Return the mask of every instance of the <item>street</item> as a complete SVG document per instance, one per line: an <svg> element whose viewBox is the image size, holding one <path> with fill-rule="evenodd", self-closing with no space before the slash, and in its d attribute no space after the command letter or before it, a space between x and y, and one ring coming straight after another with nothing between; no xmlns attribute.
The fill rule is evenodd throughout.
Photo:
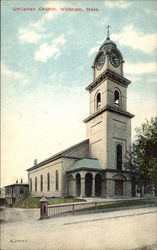
<svg viewBox="0 0 157 250"><path fill-rule="evenodd" d="M142 249L157 249L155 245L157 240L157 208L145 208L111 212L81 215L72 215L64 217L59 217L42 220L38 220L39 216L39 209L9 209L1 211L1 217L4 221L1 226L1 249L17 249L30 250L28 249L37 250L47 249L62 250L78 250L89 249L106 250Z"/></svg>

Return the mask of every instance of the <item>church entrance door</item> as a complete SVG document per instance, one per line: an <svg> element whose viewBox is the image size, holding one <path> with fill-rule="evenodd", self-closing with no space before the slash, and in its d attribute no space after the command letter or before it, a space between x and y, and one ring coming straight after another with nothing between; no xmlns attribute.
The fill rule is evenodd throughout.
<svg viewBox="0 0 157 250"><path fill-rule="evenodd" d="M76 195L79 196L80 196L81 192L81 178L79 172L76 176Z"/></svg>
<svg viewBox="0 0 157 250"><path fill-rule="evenodd" d="M92 192L92 174L91 173L87 173L85 177L85 195L88 197L90 197Z"/></svg>
<svg viewBox="0 0 157 250"><path fill-rule="evenodd" d="M121 180L115 180L115 195L118 196L123 196L123 181Z"/></svg>
<svg viewBox="0 0 157 250"><path fill-rule="evenodd" d="M96 196L100 196L101 195L102 183L102 178L100 174L98 174L100 173L96 174L95 179L95 194Z"/></svg>

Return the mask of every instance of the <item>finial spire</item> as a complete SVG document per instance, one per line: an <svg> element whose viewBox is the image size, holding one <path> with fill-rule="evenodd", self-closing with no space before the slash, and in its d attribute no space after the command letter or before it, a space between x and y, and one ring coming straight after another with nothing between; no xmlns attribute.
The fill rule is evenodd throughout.
<svg viewBox="0 0 157 250"><path fill-rule="evenodd" d="M106 27L107 31L107 39L110 39L109 34L109 29L111 29L111 27L109 25Z"/></svg>

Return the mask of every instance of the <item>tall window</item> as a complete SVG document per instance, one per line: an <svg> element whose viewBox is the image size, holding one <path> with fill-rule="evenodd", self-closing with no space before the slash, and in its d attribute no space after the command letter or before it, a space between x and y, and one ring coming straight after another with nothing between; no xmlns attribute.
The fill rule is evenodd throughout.
<svg viewBox="0 0 157 250"><path fill-rule="evenodd" d="M35 192L37 192L37 177L35 177Z"/></svg>
<svg viewBox="0 0 157 250"><path fill-rule="evenodd" d="M47 177L47 189L49 192L50 188L50 174L48 172Z"/></svg>
<svg viewBox="0 0 157 250"><path fill-rule="evenodd" d="M58 184L59 180L59 177L58 170L56 170L56 190L58 190L59 186L59 182Z"/></svg>
<svg viewBox="0 0 157 250"><path fill-rule="evenodd" d="M40 178L41 184L40 182L41 186L41 191L43 191L43 175L41 175Z"/></svg>
<svg viewBox="0 0 157 250"><path fill-rule="evenodd" d="M122 169L122 147L119 143L117 146L117 169L121 171Z"/></svg>
<svg viewBox="0 0 157 250"><path fill-rule="evenodd" d="M98 110L101 106L101 94L99 92L96 97L96 109Z"/></svg>
<svg viewBox="0 0 157 250"><path fill-rule="evenodd" d="M20 194L23 194L24 192L24 191L23 187L20 187Z"/></svg>
<svg viewBox="0 0 157 250"><path fill-rule="evenodd" d="M30 192L32 192L32 178L30 178Z"/></svg>
<svg viewBox="0 0 157 250"><path fill-rule="evenodd" d="M114 96L114 103L117 108L119 105L119 92L116 90L115 89Z"/></svg>
<svg viewBox="0 0 157 250"><path fill-rule="evenodd" d="M6 194L9 194L9 189L8 187L5 191Z"/></svg>

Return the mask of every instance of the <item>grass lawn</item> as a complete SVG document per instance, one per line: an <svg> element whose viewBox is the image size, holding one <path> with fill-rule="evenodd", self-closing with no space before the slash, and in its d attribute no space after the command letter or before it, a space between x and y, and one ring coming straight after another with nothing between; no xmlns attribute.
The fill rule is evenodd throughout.
<svg viewBox="0 0 157 250"><path fill-rule="evenodd" d="M14 204L14 207L19 208L38 208L40 207L40 203L39 201L41 197L28 197L26 198L25 198L19 201ZM48 198L48 205L50 205L64 203L78 202L85 201L84 199L80 199L73 197L61 198L63 197L57 197L53 198Z"/></svg>
<svg viewBox="0 0 157 250"><path fill-rule="evenodd" d="M63 197L59 197L55 198L52 198L48 199L48 205L58 204L65 203L80 202L87 201L84 199L79 198L81 199L78 198L72 197L61 198Z"/></svg>
<svg viewBox="0 0 157 250"><path fill-rule="evenodd" d="M40 201L39 203L40 198L38 197L28 197L23 199L19 201L17 201L14 205L14 207L19 208L39 208L40 206Z"/></svg>

